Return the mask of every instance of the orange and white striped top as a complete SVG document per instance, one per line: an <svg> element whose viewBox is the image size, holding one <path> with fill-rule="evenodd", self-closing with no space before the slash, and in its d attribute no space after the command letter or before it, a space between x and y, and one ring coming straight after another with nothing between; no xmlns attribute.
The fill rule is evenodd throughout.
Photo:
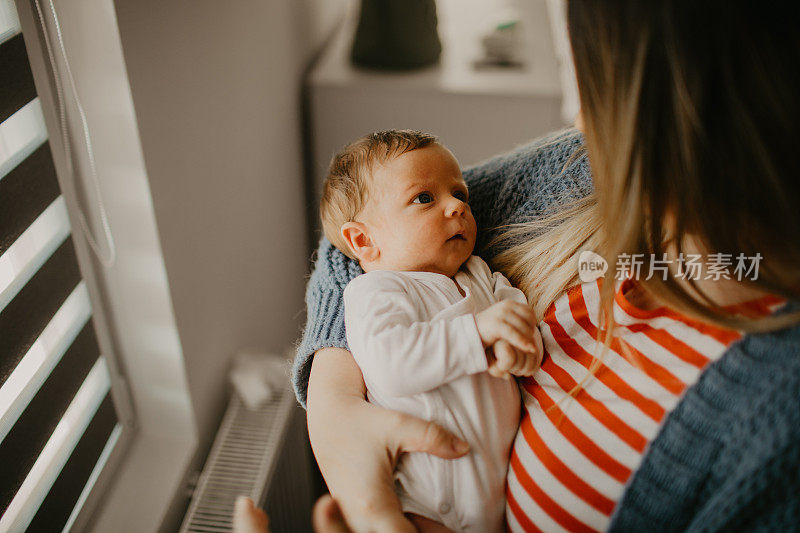
<svg viewBox="0 0 800 533"><path fill-rule="evenodd" d="M508 472L506 517L510 531L605 531L626 483L639 465L648 444L656 435L661 423L679 401L683 392L696 382L705 366L719 358L729 345L742 335L737 332L713 327L684 317L665 308L646 311L635 307L623 296L634 282L628 280L619 284L613 312L619 329L597 372L572 399L568 393L586 378L596 349L600 287L599 280L574 287L551 306L540 326L546 354L541 370L532 377L521 381L524 411L513 449ZM783 302L779 298L767 297L736 307L737 312L764 315Z"/></svg>

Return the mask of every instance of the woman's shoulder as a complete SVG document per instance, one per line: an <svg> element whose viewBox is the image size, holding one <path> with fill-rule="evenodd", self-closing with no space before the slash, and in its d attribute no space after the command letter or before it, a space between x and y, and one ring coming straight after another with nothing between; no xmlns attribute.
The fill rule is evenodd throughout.
<svg viewBox="0 0 800 533"><path fill-rule="evenodd" d="M749 385L741 389L751 396L743 405L745 418L760 419L771 419L771 425L783 420L788 423L787 417L794 421L790 424L796 429L795 438L800 446L800 366L800 324L776 331L746 335L729 349L724 358L729 360L720 369L731 377ZM800 310L800 305L793 304L794 311Z"/></svg>
<svg viewBox="0 0 800 533"><path fill-rule="evenodd" d="M717 436L722 447L716 461L717 467L727 469L734 478L737 472L745 477L756 474L766 462L773 460L776 454L783 454L789 450L800 450L800 345L800 324L774 331L746 335L730 346L720 359L711 365L704 373L690 405L698 410L693 413L686 413L685 420L707 423L710 415L716 418ZM788 304L782 312L800 309L798 304ZM738 458L744 453L749 460L742 464ZM797 455L796 466L800 470L800 455Z"/></svg>
<svg viewBox="0 0 800 533"><path fill-rule="evenodd" d="M688 390L678 405L668 416L618 505L609 531L630 531L646 527L664 513L670 513L672 523L681 530L720 530L751 515L750 519L769 521L768 515L786 499L786 494L800 491L800 331L800 324L777 331L747 335L730 346L721 358L707 367L697 384ZM747 505L757 498L760 515ZM675 482L662 483L665 478Z"/></svg>
<svg viewBox="0 0 800 533"><path fill-rule="evenodd" d="M495 236L498 227L523 221L552 213L559 205L588 196L593 190L592 179L587 157L583 145L583 135L575 129L567 129L546 136L520 146L507 153L492 158L464 171L464 178L470 188L470 203L479 229L478 250L482 250Z"/></svg>
<svg viewBox="0 0 800 533"><path fill-rule="evenodd" d="M731 413L732 418L742 420L767 416L785 416L777 414L783 411L788 415L797 416L800 423L800 412L797 408L800 403L800 323L774 331L748 334L731 345L721 358L708 369L707 383L709 391L718 391L721 397L724 393L736 395L739 400L737 404L738 413ZM775 314L782 314L800 311L800 303L790 302Z"/></svg>
<svg viewBox="0 0 800 533"><path fill-rule="evenodd" d="M727 386L727 394L708 394L704 399L714 409L719 408L720 419L725 431L718 435L720 446L709 472L710 476L703 491L706 517L701 521L714 530L714 524L741 522L741 530L749 530L747 520L763 525L771 523L787 501L787 495L800 492L800 373L800 324L777 331L747 335L729 349L715 370L713 384ZM794 515L800 510L795 502ZM704 392L709 393L714 388L706 387ZM774 530L782 530L777 521Z"/></svg>
<svg viewBox="0 0 800 533"><path fill-rule="evenodd" d="M733 356L747 362L752 367L747 371L757 375L778 373L785 374L787 379L794 379L800 381L800 324L797 324L774 331L744 335L739 341L731 346L726 355ZM789 302L778 311L776 315L800 312L800 302ZM800 396L800 387L792 391Z"/></svg>
<svg viewBox="0 0 800 533"><path fill-rule="evenodd" d="M320 240L313 258L314 268L311 276L309 286L315 293L321 290L335 289L340 292L353 278L364 273L357 260L351 259L334 246L324 235Z"/></svg>
<svg viewBox="0 0 800 533"><path fill-rule="evenodd" d="M587 157L583 148L584 140L583 135L575 129L565 129L520 146L508 153L498 156L465 171L464 176L471 189L491 187L495 189L494 204L489 207L498 217L507 219L503 223L515 222L514 218L536 216L546 213L555 204L584 197L592 192L593 185Z"/></svg>

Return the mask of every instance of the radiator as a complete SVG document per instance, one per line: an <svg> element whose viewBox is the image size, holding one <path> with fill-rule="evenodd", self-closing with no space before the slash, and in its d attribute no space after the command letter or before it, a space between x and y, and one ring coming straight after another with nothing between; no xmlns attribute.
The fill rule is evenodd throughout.
<svg viewBox="0 0 800 533"><path fill-rule="evenodd" d="M249 410L234 392L215 439L205 465L199 477L180 532L230 532L232 528L232 514L236 497L245 494L268 512L271 533L296 532L311 532L311 483L310 456L304 414L290 390L286 390L257 410Z"/></svg>

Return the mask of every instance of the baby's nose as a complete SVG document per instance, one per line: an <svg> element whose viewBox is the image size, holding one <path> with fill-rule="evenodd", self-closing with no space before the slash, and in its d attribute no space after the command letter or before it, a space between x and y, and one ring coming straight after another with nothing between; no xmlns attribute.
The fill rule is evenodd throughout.
<svg viewBox="0 0 800 533"><path fill-rule="evenodd" d="M461 215L465 214L466 208L466 203L460 200L453 198L448 207L448 215L452 216Z"/></svg>

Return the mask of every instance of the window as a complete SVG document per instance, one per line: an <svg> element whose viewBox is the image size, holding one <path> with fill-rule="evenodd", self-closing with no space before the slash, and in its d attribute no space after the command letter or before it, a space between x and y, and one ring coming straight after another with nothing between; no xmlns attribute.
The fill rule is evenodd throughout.
<svg viewBox="0 0 800 533"><path fill-rule="evenodd" d="M73 524L92 495L93 486L113 455L120 452L132 423L119 410L125 408L124 391L112 383L118 383L110 349L93 324L98 312L96 289L90 278L82 276L71 226L67 203L61 192L42 111L15 7L11 0L0 0L0 129L0 463L4 472L0 480L0 531L42 530L58 531Z"/></svg>

